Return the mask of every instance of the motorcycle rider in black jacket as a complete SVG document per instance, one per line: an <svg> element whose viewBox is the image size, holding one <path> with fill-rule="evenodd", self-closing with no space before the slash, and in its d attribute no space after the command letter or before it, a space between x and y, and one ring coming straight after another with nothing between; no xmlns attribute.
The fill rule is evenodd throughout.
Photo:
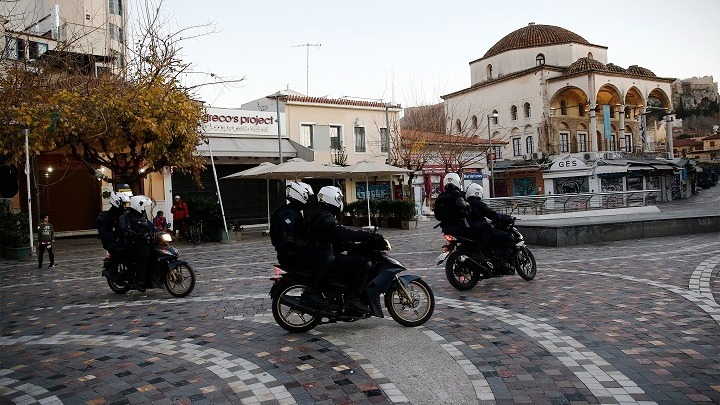
<svg viewBox="0 0 720 405"><path fill-rule="evenodd" d="M286 204L275 210L270 219L270 231L271 241L276 250L278 262L283 266L291 267L308 267L313 269L313 281L301 296L301 300L316 306L326 306L329 301L319 292L318 287L327 269L331 265L333 258L331 254L325 251L311 248L307 238L307 225L303 213L313 193L312 188L304 182L289 181L286 187Z"/></svg>
<svg viewBox="0 0 720 405"><path fill-rule="evenodd" d="M440 221L440 226L444 233L449 233L468 238L472 238L474 235L468 227L467 216L470 212L470 208L461 189L460 178L457 173L447 173L443 179L444 191L440 193L435 202L434 210L435 218Z"/></svg>
<svg viewBox="0 0 720 405"><path fill-rule="evenodd" d="M125 246L122 240L122 235L119 229L119 218L125 211L130 202L130 197L123 193L115 191L110 192L110 201L111 207L106 211L102 211L98 216L96 220L98 235L101 240L103 248L108 252L115 263L122 262L125 254Z"/></svg>
<svg viewBox="0 0 720 405"><path fill-rule="evenodd" d="M135 281L133 287L141 291L145 291L148 260L151 250L150 239L154 233L154 225L148 219L144 209L151 207L152 201L148 197L141 195L130 197L130 204L129 208L119 219L119 224L127 249L129 259L136 263L135 272Z"/></svg>
<svg viewBox="0 0 720 405"><path fill-rule="evenodd" d="M507 260L510 250L510 246L515 242L513 235L508 232L503 231L494 227L485 220L489 219L494 223L506 226L512 223L512 217L492 210L487 204L482 201L483 189L479 184L473 183L467 186L465 197L471 209L467 219L470 227L475 235L477 240L483 243L489 243L501 260L499 264L503 267L506 272L511 274L514 270Z"/></svg>
<svg viewBox="0 0 720 405"><path fill-rule="evenodd" d="M337 221L337 216L343 211L343 194L339 188L332 186L325 186L318 191L318 201L321 211L310 220L308 233L311 246L327 252L335 258L331 268L335 271L349 272L349 290L346 297L345 308L351 311L361 313L366 313L370 311L368 306L360 301L360 295L364 289L368 272L372 265L369 258L364 256L340 253L348 248L348 243L355 242L374 242L385 241L381 234L347 229Z"/></svg>

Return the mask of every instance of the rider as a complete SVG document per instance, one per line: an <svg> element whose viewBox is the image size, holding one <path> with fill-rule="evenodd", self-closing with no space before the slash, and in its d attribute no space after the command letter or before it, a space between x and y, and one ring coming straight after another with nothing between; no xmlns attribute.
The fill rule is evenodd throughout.
<svg viewBox="0 0 720 405"><path fill-rule="evenodd" d="M472 235L468 229L467 216L470 212L470 208L464 197L462 190L460 176L456 173L447 173L443 179L444 191L439 194L435 202L434 213L436 219L440 221L440 225L443 232L456 234L463 237L471 237Z"/></svg>
<svg viewBox="0 0 720 405"><path fill-rule="evenodd" d="M126 245L128 249L129 258L136 263L134 288L145 292L148 261L150 253L150 238L153 234L154 226L148 219L145 212L146 207L150 207L153 201L144 195L130 196L130 205L128 210L119 218L119 225Z"/></svg>
<svg viewBox="0 0 720 405"><path fill-rule="evenodd" d="M334 186L325 186L319 190L317 199L320 207L320 212L311 219L309 225L309 237L311 246L325 252L330 256L334 257L332 268L339 271L350 271L349 288L345 305L348 310L361 313L369 313L369 307L360 301L360 296L365 286L366 277L371 265L369 258L364 256L349 254L340 254L349 242L370 242L385 241L380 234L347 229L338 222L336 217L343 211L343 195L340 189ZM317 281L321 280L324 274L316 277Z"/></svg>
<svg viewBox="0 0 720 405"><path fill-rule="evenodd" d="M495 223L506 226L512 223L512 217L492 210L487 204L482 201L483 193L483 189L481 185L472 182L467 188L465 196L471 210L467 218L470 226L479 241L485 243L490 243L494 248L500 258L503 259L500 263L508 273L514 269L506 262L510 251L509 247L514 243L514 237L509 233L495 228L486 222L486 218Z"/></svg>
<svg viewBox="0 0 720 405"><path fill-rule="evenodd" d="M271 241L276 250L279 263L284 266L293 267L305 266L310 262L314 268L313 281L303 293L301 298L313 305L324 306L329 303L318 290L318 285L332 261L332 255L325 251L310 248L307 238L307 227L303 212L310 198L314 194L311 186L303 182L289 181L286 187L286 204L278 208L272 215L270 221L270 231Z"/></svg>
<svg viewBox="0 0 720 405"><path fill-rule="evenodd" d="M121 261L125 253L125 247L120 238L122 236L119 230L119 225L118 221L120 217L125 211L130 202L130 198L124 193L113 191L110 194L110 201L111 207L106 211L102 211L98 216L96 220L98 234L104 248L110 255L110 257L117 261Z"/></svg>

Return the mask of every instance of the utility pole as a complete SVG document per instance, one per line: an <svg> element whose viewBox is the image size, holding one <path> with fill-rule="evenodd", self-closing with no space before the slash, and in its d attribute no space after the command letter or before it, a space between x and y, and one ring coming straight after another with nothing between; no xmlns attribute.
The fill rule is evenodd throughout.
<svg viewBox="0 0 720 405"><path fill-rule="evenodd" d="M315 44L305 43L307 44L303 44L292 46L295 47L306 47L306 95L310 96L309 95L309 51L310 47L319 47L322 45L320 44Z"/></svg>

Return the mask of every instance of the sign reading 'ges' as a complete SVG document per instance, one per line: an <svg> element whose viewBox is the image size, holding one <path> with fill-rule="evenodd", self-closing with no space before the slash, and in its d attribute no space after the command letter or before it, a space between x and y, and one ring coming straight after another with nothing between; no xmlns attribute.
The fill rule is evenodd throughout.
<svg viewBox="0 0 720 405"><path fill-rule="evenodd" d="M550 166L550 171L569 170L587 169L588 168L587 164L583 161L577 158L571 157L566 158L557 160Z"/></svg>
<svg viewBox="0 0 720 405"><path fill-rule="evenodd" d="M277 136L277 130L278 126L276 113L272 112L254 111L208 107L201 118L203 130L207 134L250 135L264 135ZM280 114L281 120L281 126L284 122L284 114Z"/></svg>

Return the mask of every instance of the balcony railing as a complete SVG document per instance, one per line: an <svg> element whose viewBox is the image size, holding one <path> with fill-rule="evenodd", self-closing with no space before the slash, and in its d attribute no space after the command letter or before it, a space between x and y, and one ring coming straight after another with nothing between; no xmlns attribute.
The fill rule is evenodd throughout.
<svg viewBox="0 0 720 405"><path fill-rule="evenodd" d="M642 190L638 191L605 192L597 193L559 194L530 196L500 197L483 200L494 210L508 214L532 214L539 215L555 213L594 210L654 205L657 201L661 201L661 190Z"/></svg>

